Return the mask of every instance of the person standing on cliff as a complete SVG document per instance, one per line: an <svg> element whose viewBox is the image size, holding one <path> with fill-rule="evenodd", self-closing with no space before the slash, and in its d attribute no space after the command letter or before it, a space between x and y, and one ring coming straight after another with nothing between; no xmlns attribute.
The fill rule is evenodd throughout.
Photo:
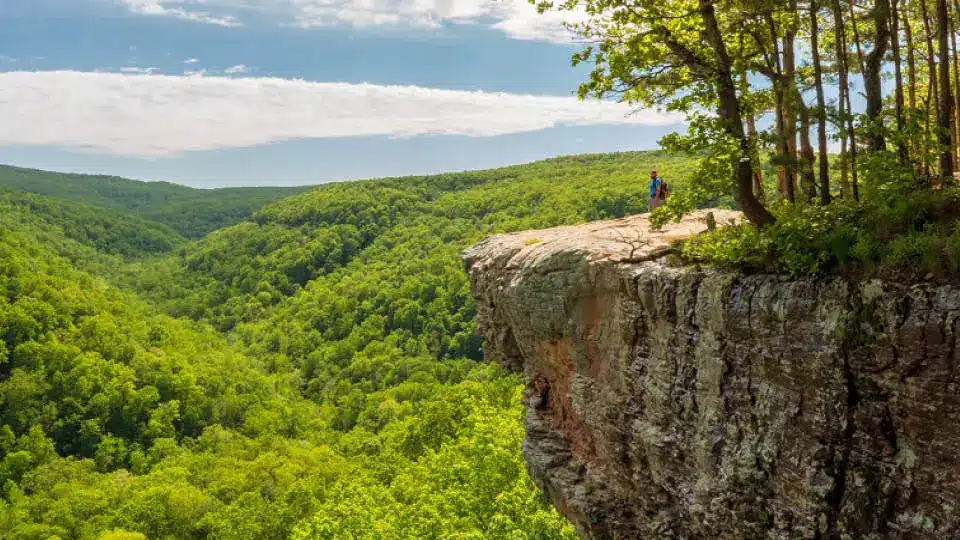
<svg viewBox="0 0 960 540"><path fill-rule="evenodd" d="M649 211L651 212L665 202L669 196L669 190L667 184L660 178L656 169L650 171L649 197L648 204Z"/></svg>

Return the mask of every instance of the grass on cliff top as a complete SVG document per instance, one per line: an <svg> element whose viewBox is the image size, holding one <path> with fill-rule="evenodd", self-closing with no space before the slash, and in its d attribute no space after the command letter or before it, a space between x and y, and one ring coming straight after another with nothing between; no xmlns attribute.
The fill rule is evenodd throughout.
<svg viewBox="0 0 960 540"><path fill-rule="evenodd" d="M830 206L774 204L773 211L778 219L776 224L761 230L748 225L727 226L682 242L679 247L681 258L687 263L704 263L720 267L799 275L837 273L901 280L960 278L960 188L950 188L937 192L926 190L904 191L873 197L864 202L834 201Z"/></svg>

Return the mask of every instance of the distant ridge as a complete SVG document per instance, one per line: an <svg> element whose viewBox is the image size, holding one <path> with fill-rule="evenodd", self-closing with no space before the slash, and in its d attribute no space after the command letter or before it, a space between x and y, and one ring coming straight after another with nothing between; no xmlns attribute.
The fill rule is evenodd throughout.
<svg viewBox="0 0 960 540"><path fill-rule="evenodd" d="M168 226L183 236L197 238L217 229L244 221L265 204L312 189L310 186L294 187L241 187L237 188L199 189L161 181L146 182L113 176L63 173L0 165L0 186L35 194L49 196L74 202L132 212L147 220L157 222Z"/></svg>

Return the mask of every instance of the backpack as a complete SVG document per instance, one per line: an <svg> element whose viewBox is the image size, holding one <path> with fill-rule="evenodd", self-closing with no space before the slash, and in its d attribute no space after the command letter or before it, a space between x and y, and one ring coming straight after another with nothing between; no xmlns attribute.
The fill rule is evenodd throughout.
<svg viewBox="0 0 960 540"><path fill-rule="evenodd" d="M661 180L658 190L660 195L661 199L665 199L669 197L669 187L665 181Z"/></svg>

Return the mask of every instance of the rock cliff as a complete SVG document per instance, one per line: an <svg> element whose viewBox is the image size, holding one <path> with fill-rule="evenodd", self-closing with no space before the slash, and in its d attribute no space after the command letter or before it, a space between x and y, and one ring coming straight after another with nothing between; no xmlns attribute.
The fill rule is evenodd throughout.
<svg viewBox="0 0 960 540"><path fill-rule="evenodd" d="M487 357L549 384L546 408L536 409L534 383L528 387L524 454L531 475L553 503L586 538L717 539L782 538L960 538L960 349L960 286L851 281L836 277L792 278L670 266L660 257L669 240L707 228L700 214L660 233L651 233L644 217L492 237L465 251L464 258L471 280ZM737 216L733 213L714 212L720 224Z"/></svg>

